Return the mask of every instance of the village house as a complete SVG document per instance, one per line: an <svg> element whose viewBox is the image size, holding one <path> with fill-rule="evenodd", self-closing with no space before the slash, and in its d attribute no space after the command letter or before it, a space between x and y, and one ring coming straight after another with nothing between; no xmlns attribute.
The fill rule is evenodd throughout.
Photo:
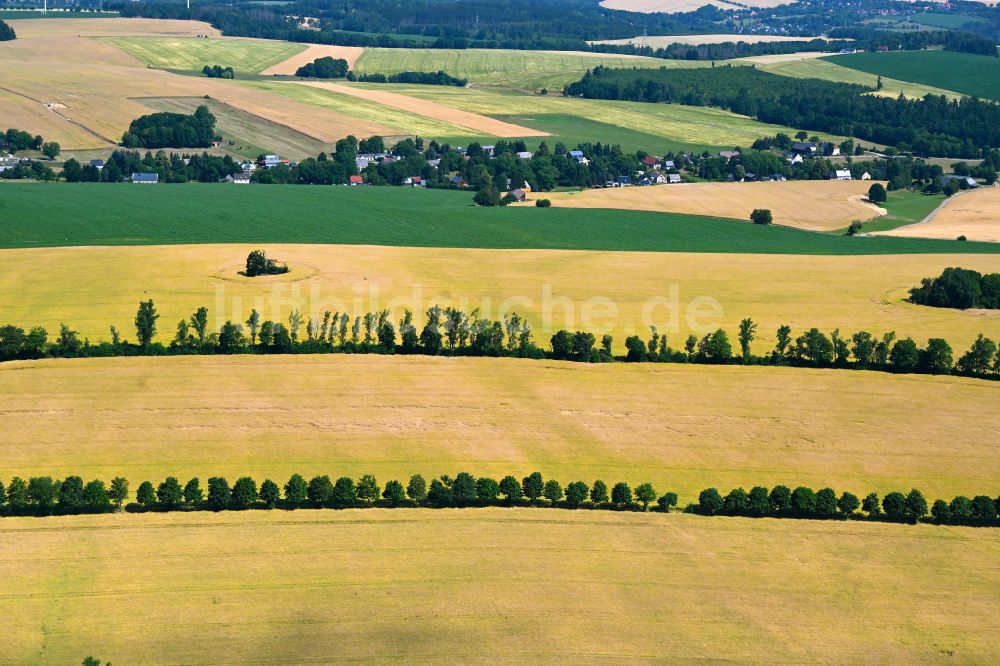
<svg viewBox="0 0 1000 666"><path fill-rule="evenodd" d="M791 153L807 156L813 156L817 151L817 144L812 142L797 142L792 144Z"/></svg>
<svg viewBox="0 0 1000 666"><path fill-rule="evenodd" d="M248 171L236 174L226 176L223 180L228 183L235 184L249 184L251 181L251 175Z"/></svg>
<svg viewBox="0 0 1000 666"><path fill-rule="evenodd" d="M522 151L516 153L516 156L521 159L527 161L533 159L534 155L531 151Z"/></svg>
<svg viewBox="0 0 1000 666"><path fill-rule="evenodd" d="M358 175L351 175L349 178L349 184L352 186L361 186L365 184L362 176Z"/></svg>
<svg viewBox="0 0 1000 666"><path fill-rule="evenodd" d="M155 184L159 182L159 177L157 173L137 172L133 172L131 175L131 182L135 184Z"/></svg>
<svg viewBox="0 0 1000 666"><path fill-rule="evenodd" d="M724 159L731 159L735 157L740 157L740 151L720 151L717 156Z"/></svg>
<svg viewBox="0 0 1000 666"><path fill-rule="evenodd" d="M103 170L105 165L105 161L100 159L93 159L88 163L99 171Z"/></svg>
<svg viewBox="0 0 1000 666"><path fill-rule="evenodd" d="M525 201L526 197L526 192L521 189L515 189L511 191L510 190L509 195L517 202L521 202Z"/></svg>
<svg viewBox="0 0 1000 666"><path fill-rule="evenodd" d="M848 181L853 180L850 170L844 169L836 170L829 175L829 180Z"/></svg>

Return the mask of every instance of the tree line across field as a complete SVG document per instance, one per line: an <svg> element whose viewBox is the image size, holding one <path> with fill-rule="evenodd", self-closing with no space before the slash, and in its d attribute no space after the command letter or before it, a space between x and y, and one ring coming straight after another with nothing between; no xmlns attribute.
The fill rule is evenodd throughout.
<svg viewBox="0 0 1000 666"><path fill-rule="evenodd" d="M167 345L155 341L160 316L152 299L140 303L134 320L137 343L127 342L116 327L110 327L111 340L93 344L64 324L52 342L45 328L35 327L27 331L15 325L0 326L0 361L47 358L221 354L361 353L536 358L593 363L628 362L758 365L875 370L898 373L952 374L989 379L1000 379L1000 355L996 342L980 334L969 350L955 362L951 345L943 338L930 338L923 349L910 337L898 339L893 331L878 337L864 330L848 336L835 329L829 336L815 327L794 338L788 325L777 328L775 348L768 354L757 355L750 351L759 327L750 317L740 321L737 337L739 348L735 349L726 330L720 328L701 337L689 335L680 349L673 348L654 326L648 339L635 335L625 338L626 355L614 356L612 335L603 335L599 343L593 332L560 330L551 337L549 351L535 344L529 322L516 312L496 321L452 307L431 306L426 312L424 326L418 329L412 312L407 308L396 326L387 310L351 317L350 313L326 311L320 319L304 318L298 309L291 312L286 323L262 319L255 308L245 322L226 321L217 333L209 329L209 310L204 306L177 323L172 341ZM253 262L269 265L263 253Z"/></svg>
<svg viewBox="0 0 1000 666"><path fill-rule="evenodd" d="M1000 103L967 97L957 101L929 94L922 99L911 100L870 95L874 87L815 79L795 79L760 70L753 66L726 66L692 69L636 69L597 67L566 87L564 94L586 98L718 107L765 122L860 138L926 156L979 158L984 150L1000 146Z"/></svg>
<svg viewBox="0 0 1000 666"><path fill-rule="evenodd" d="M445 475L427 482L421 474L411 476L405 487L400 480L388 480L383 489L373 475L367 474L358 479L320 475L309 479L294 473L282 487L268 477L259 486L253 477L242 476L231 485L225 477L209 477L204 489L198 476L183 484L172 475L157 485L144 480L135 491L135 503L127 505L130 510L151 511L354 508L467 508L497 506L628 511L657 511L668 513L678 505L678 495L672 491L661 494L648 481L633 488L626 482L615 483L575 481L565 485L536 471L519 480L512 474L498 480L462 472L453 477ZM704 515L813 519L855 519L918 523L929 516L938 524L997 526L1000 499L984 495L935 501L931 509L920 490L888 493L881 501L874 491L861 500L849 491L838 496L831 487L816 491L803 485L793 489L781 484L770 489L757 485L748 492L738 487L724 497L713 487L700 492L697 504L688 505L683 511ZM123 477L115 477L108 486L99 478L85 483L80 476L69 476L60 481L47 476L24 478L13 477L5 488L0 481L0 516L95 514L125 509L130 496L129 481Z"/></svg>

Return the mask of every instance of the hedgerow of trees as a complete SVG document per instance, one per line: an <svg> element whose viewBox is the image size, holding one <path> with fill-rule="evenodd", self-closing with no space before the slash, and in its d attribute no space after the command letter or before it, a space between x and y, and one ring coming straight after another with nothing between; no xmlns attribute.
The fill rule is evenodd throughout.
<svg viewBox="0 0 1000 666"><path fill-rule="evenodd" d="M209 147L216 138L214 129L215 119L206 106L197 106L196 111L191 115L169 112L160 112L139 117L132 121L127 132L123 135L122 145L127 148L154 148Z"/></svg>
<svg viewBox="0 0 1000 666"><path fill-rule="evenodd" d="M536 471L520 479L510 474L500 480L475 476L463 470L454 477L443 475L428 482L420 475L413 475L404 487L401 480L389 480L383 488L373 475L367 474L358 479L320 475L308 479L295 473L282 486L268 478L259 485L251 476L240 477L231 486L225 477L209 477L203 487L200 477L190 478L184 485L173 475L156 485L144 480L136 489L134 503L128 503L130 487L127 478L117 476L108 484L98 478L85 483L81 477L71 475L59 481L45 475L27 479L14 476L5 487L0 481L0 516L96 514L119 511L269 510L426 507L430 508L499 506L626 511L655 511L669 513L679 503L676 492L659 493L648 481L633 488L626 482L617 482L610 488L601 479L590 484L581 480L565 485ZM862 500L848 491L838 496L831 487L816 491L800 485L793 490L781 484L770 489L758 485L747 492L740 487L723 496L713 487L700 492L697 504L689 505L684 511L704 515L814 519L857 519L916 523L928 519L939 524L997 526L1000 498L956 496L949 502L938 498L930 509L924 495L915 488L907 494L891 492L881 499L873 491Z"/></svg>
<svg viewBox="0 0 1000 666"><path fill-rule="evenodd" d="M869 95L873 87L814 79L795 79L762 71L753 66L729 66L695 69L617 69L598 66L564 89L567 95L596 99L624 100L655 103L666 102L722 108L767 122L856 137L924 155L978 158L984 149L1000 146L1000 104L973 98L950 100L943 96L928 95L918 101Z"/></svg>
<svg viewBox="0 0 1000 666"><path fill-rule="evenodd" d="M389 83L435 85L463 87L467 85L467 79L454 77L449 75L443 71L439 70L435 72L418 72L408 71L386 75L379 73L360 74L352 71L347 73L347 79L351 81L374 83Z"/></svg>
<svg viewBox="0 0 1000 666"><path fill-rule="evenodd" d="M910 290L910 301L916 304L944 308L968 309L973 308L1000 309L1000 273L981 274L977 271L955 267L945 268L940 277L924 278L921 285Z"/></svg>
<svg viewBox="0 0 1000 666"><path fill-rule="evenodd" d="M515 312L497 321L451 307L443 308L435 305L427 309L421 329L408 309L398 321L391 320L389 309L352 316L346 312L324 312L321 318L304 318L298 310L291 311L286 322L264 321L254 308L245 322L226 321L216 333L208 329L208 308L201 307L189 318L178 321L172 341L167 345L155 341L159 317L152 299L141 302L135 318L137 345L124 340L117 328L111 327L111 341L94 344L80 338L68 325L62 323L57 339L50 341L47 330L38 326L27 331L15 325L0 326L0 361L57 357L216 354L361 353L540 358L595 363L618 361L637 362L761 365L877 370L898 373L953 374L990 379L1000 379L1000 354L994 341L981 335L955 363L953 349L946 340L932 337L922 349L911 337L898 339L893 331L878 337L864 330L848 336L835 329L829 336L815 327L794 338L790 327L783 325L776 331L776 345L770 353L757 356L750 351L759 329L750 317L741 321L737 335L738 354L727 332L721 328L699 337L691 334L679 350L669 346L667 338L652 327L648 340L633 334L625 340L626 355L614 356L612 335L603 335L599 341L590 332L559 330L551 338L548 352L535 344L528 320Z"/></svg>

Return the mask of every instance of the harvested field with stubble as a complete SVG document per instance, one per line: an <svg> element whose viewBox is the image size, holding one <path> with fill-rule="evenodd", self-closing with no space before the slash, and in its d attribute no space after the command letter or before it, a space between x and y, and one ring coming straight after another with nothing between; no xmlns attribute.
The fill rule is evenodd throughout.
<svg viewBox="0 0 1000 666"><path fill-rule="evenodd" d="M6 619L4 654L13 662L78 663L88 653L116 663L378 662L437 663L444 661L579 663L597 662L698 661L773 662L776 655L798 663L990 663L998 656L990 626L996 613L1000 579L994 556L1000 544L997 530L926 526L739 519L491 508L482 511L320 511L81 516L49 519L3 519L0 553L7 574L0 609Z"/></svg>
<svg viewBox="0 0 1000 666"><path fill-rule="evenodd" d="M592 189L575 192L534 193L524 205L534 205L534 199L547 198L556 207L579 208L600 208L670 212L749 220L750 212L757 208L771 209L776 224L817 231L827 231L845 228L854 220L867 220L878 216L885 211L865 201L871 181L786 181L727 183L704 182L642 187Z"/></svg>
<svg viewBox="0 0 1000 666"><path fill-rule="evenodd" d="M901 227L880 233L880 235L918 238L947 239L951 240L963 235L970 241L1000 242L1000 187L980 187L979 189L962 193L954 196L927 222Z"/></svg>
<svg viewBox="0 0 1000 666"><path fill-rule="evenodd" d="M354 68L355 64L365 50L361 47L338 46L310 44L305 49L285 60L271 66L259 72L263 75L294 75L299 68L322 57L331 57L335 59L343 59L347 61L350 68Z"/></svg>
<svg viewBox="0 0 1000 666"><path fill-rule="evenodd" d="M928 337L944 337L961 354L981 331L995 338L1000 319L999 311L966 311L918 306L905 302L909 289L953 264L986 272L1000 272L1000 255L817 256L534 250L447 249L395 247L269 244L67 248L0 251L0 310L5 322L28 327L42 324L53 336L63 321L93 341L107 339L112 323L131 337L137 302L153 297L161 315L160 339L169 342L177 322L201 306L209 307L216 331L226 320L244 321L255 306L264 317L283 322L294 308L319 320L325 310L349 311L354 315L389 307L397 320L405 306L421 314L434 303L482 309L484 317L496 318L501 309L527 315L538 342L547 346L552 333L561 328L613 334L619 354L628 335L647 337L650 323L669 335L671 345L680 348L689 333L701 335L722 325L734 339L739 320L750 315L761 327L754 349L761 354L772 349L777 326L788 323L798 335L812 326L849 334L862 329L880 335L890 329L923 345ZM291 267L289 274L264 278L239 277L249 251L258 247ZM36 266L46 266L46 280L31 279Z"/></svg>
<svg viewBox="0 0 1000 666"><path fill-rule="evenodd" d="M283 484L292 474L374 475L382 482L419 473L427 478L467 471L477 476L525 475L533 471L561 481L652 482L659 491L675 490L685 506L704 488L788 484L866 493L919 488L929 497L994 493L1000 479L1000 413L984 407L1000 400L1000 383L974 379L796 368L623 364L595 366L567 362L503 359L314 355L51 360L0 364L0 412L5 432L0 448L0 478L78 474L86 479L125 476L135 489L141 481L216 475L270 477Z"/></svg>

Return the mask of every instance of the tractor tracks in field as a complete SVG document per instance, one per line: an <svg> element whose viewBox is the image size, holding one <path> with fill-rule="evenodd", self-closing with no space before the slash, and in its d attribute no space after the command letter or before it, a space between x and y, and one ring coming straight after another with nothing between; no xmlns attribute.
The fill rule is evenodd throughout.
<svg viewBox="0 0 1000 666"><path fill-rule="evenodd" d="M107 137L94 130L80 122L59 112L58 107L54 106L52 102L46 102L26 94L20 91L0 86L0 90L23 98L39 104L60 118L80 128L89 134L105 142L115 145L117 141Z"/></svg>

